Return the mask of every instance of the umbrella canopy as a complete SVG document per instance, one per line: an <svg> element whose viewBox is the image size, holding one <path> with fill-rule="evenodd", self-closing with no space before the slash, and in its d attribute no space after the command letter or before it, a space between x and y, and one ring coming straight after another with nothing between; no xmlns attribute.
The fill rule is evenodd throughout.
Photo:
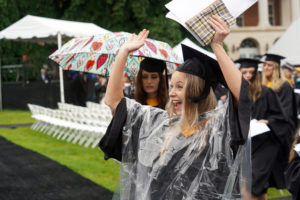
<svg viewBox="0 0 300 200"><path fill-rule="evenodd" d="M88 72L108 76L110 75L110 68L120 48L132 34L124 32L117 32L115 33L102 34L89 37L72 39L52 54L49 57L60 65L64 69ZM139 69L139 63L142 61L143 57L149 57L165 61L167 61L168 73L172 73L176 69L176 64L180 64L183 62L172 50L171 46L164 42L150 39L147 39L144 46L130 54L125 71L129 77L135 76Z"/></svg>
<svg viewBox="0 0 300 200"><path fill-rule="evenodd" d="M286 31L278 40L268 52L269 53L281 55L285 57L286 57L286 61L294 65L300 65L300 39L299 35L300 29L300 18L299 18L293 22Z"/></svg>

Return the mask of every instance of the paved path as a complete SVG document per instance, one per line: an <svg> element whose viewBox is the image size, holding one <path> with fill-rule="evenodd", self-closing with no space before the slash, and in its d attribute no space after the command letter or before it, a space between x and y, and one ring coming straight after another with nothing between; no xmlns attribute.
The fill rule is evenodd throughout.
<svg viewBox="0 0 300 200"><path fill-rule="evenodd" d="M0 128L12 128L12 129L20 127L27 127L32 125L32 123L28 123L26 124L0 124Z"/></svg>
<svg viewBox="0 0 300 200"><path fill-rule="evenodd" d="M98 185L54 161L42 155L14 144L8 141L4 138L0 136L0 200L108 200L112 200L112 193Z"/></svg>

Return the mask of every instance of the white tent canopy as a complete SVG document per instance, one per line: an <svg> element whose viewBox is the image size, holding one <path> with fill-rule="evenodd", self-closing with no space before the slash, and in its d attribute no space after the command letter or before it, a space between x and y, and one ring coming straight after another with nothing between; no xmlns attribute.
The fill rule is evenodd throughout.
<svg viewBox="0 0 300 200"><path fill-rule="evenodd" d="M58 48L60 48L62 43L62 39L69 39L75 37L85 37L100 34L111 32L98 26L92 23L87 23L70 21L53 19L49 18L34 16L30 15L26 15L26 16L1 31L0 32L0 39L12 40L37 42L56 43L58 44ZM60 67L60 84L61 102L64 102L64 96L62 70ZM0 92L0 108L2 108L2 102L1 89ZM0 80L0 89L1 87L1 78ZM1 69L0 74L1 76Z"/></svg>
<svg viewBox="0 0 300 200"><path fill-rule="evenodd" d="M173 50L183 61L183 56L181 44L183 44L192 48L209 56L214 59L216 59L216 57L214 53L210 52L199 46L190 40L191 39L186 38L183 40L173 48Z"/></svg>
<svg viewBox="0 0 300 200"><path fill-rule="evenodd" d="M98 34L102 34L110 31L102 28L92 23L77 22L71 21L54 19L29 15L26 16L4 29L0 33L0 39L15 40L25 40L41 42L53 43L57 43L57 35L60 34L63 38L84 37L93 35Z"/></svg>
<svg viewBox="0 0 300 200"><path fill-rule="evenodd" d="M286 57L286 61L294 65L300 65L300 39L299 35L300 31L300 18L299 18L293 22L286 31L273 46L269 51L268 53L272 53L281 55Z"/></svg>

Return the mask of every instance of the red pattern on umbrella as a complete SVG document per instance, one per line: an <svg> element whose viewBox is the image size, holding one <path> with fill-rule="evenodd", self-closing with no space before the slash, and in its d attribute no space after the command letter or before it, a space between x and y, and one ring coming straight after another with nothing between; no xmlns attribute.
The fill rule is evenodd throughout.
<svg viewBox="0 0 300 200"><path fill-rule="evenodd" d="M97 61L97 65L96 69L98 70L106 61L108 57L108 54L103 54L100 56L99 57Z"/></svg>
<svg viewBox="0 0 300 200"><path fill-rule="evenodd" d="M93 51L97 51L100 50L103 44L102 42L96 42L96 41L92 43L92 49Z"/></svg>
<svg viewBox="0 0 300 200"><path fill-rule="evenodd" d="M88 71L92 68L95 63L95 60L89 60L88 62L87 60L86 67L87 72Z"/></svg>

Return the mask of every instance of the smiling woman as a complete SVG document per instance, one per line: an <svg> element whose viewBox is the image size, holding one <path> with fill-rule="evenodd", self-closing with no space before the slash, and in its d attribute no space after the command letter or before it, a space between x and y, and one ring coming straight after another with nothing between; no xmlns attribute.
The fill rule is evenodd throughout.
<svg viewBox="0 0 300 200"><path fill-rule="evenodd" d="M114 114L113 119L99 145L105 153L107 158L117 158L121 163L120 189L117 193L120 199L144 200L165 199L240 199L249 195L247 191L249 184L245 176L240 180L241 164L245 150L244 144L248 138L251 104L247 81L243 80L241 74L227 55L222 45L223 40L229 32L228 25L217 17L211 17L211 25L217 31L211 45L217 57L218 61L198 51L183 45L184 63L172 74L167 111L154 107L142 105L134 100L123 97L121 84L117 81L121 78L129 53L143 46L150 31L142 30L137 37L133 36L121 48L114 64L112 73L108 84L105 102L111 109ZM229 87L230 91L226 103L221 108L216 108L216 100L211 89L220 83ZM151 90L153 85L145 87Z"/></svg>

